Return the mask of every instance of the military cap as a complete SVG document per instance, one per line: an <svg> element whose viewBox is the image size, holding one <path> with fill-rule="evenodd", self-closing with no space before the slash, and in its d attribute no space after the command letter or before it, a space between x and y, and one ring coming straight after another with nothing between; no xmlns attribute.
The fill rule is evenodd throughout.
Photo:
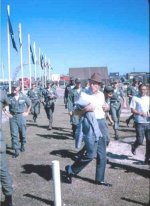
<svg viewBox="0 0 150 206"><path fill-rule="evenodd" d="M70 77L70 81L74 81L76 79L74 77Z"/></svg>
<svg viewBox="0 0 150 206"><path fill-rule="evenodd" d="M12 83L12 88L20 87L20 83L17 81Z"/></svg>
<svg viewBox="0 0 150 206"><path fill-rule="evenodd" d="M52 81L51 80L47 80L46 84L47 83L48 84L52 84Z"/></svg>
<svg viewBox="0 0 150 206"><path fill-rule="evenodd" d="M109 93L110 92L114 92L114 90L112 86L105 86L104 91L104 92Z"/></svg>
<svg viewBox="0 0 150 206"><path fill-rule="evenodd" d="M138 82L139 80L139 78L138 77L134 77L133 80L133 82Z"/></svg>
<svg viewBox="0 0 150 206"><path fill-rule="evenodd" d="M76 78L75 81L75 83L81 83L81 80L78 78Z"/></svg>
<svg viewBox="0 0 150 206"><path fill-rule="evenodd" d="M36 85L36 81L34 81L30 84L35 85Z"/></svg>

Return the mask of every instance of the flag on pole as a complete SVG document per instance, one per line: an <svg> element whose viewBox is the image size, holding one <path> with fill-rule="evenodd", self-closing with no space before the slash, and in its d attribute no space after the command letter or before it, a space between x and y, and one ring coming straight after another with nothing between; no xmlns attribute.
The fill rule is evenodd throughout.
<svg viewBox="0 0 150 206"><path fill-rule="evenodd" d="M42 69L44 69L44 61L43 63L44 59L43 55L41 55L40 58L40 64Z"/></svg>
<svg viewBox="0 0 150 206"><path fill-rule="evenodd" d="M34 56L33 53L31 45L30 44L30 49L31 55L32 63L35 64Z"/></svg>
<svg viewBox="0 0 150 206"><path fill-rule="evenodd" d="M12 42L13 47L18 53L18 50L14 39L14 35L12 26L9 15L8 16L8 22L9 32Z"/></svg>
<svg viewBox="0 0 150 206"><path fill-rule="evenodd" d="M20 27L18 29L19 41L20 48L22 45L21 38L21 34Z"/></svg>

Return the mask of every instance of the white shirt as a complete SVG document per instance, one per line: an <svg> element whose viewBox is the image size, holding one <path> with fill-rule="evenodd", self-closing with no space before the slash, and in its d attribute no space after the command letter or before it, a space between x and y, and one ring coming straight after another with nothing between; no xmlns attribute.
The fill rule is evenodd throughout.
<svg viewBox="0 0 150 206"><path fill-rule="evenodd" d="M80 97L84 100L90 103L95 107L94 111L96 119L101 119L105 118L105 112L104 112L102 107L105 103L105 101L104 94L100 91L96 94L94 94L90 95L83 92L82 92Z"/></svg>
<svg viewBox="0 0 150 206"><path fill-rule="evenodd" d="M130 108L132 108L138 111L139 112L145 113L145 114L149 115L150 104L150 100L149 96L145 95L146 96L138 96L140 97L133 96L133 97L130 104ZM150 122L147 117L139 116L141 115L135 115L134 113L135 121L135 122L140 123L146 123Z"/></svg>

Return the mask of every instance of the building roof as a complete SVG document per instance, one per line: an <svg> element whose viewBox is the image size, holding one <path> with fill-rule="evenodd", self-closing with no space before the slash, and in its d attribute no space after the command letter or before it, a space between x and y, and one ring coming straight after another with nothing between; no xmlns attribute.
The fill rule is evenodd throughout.
<svg viewBox="0 0 150 206"><path fill-rule="evenodd" d="M105 80L109 78L108 75L108 68L106 67L80 67L78 68L69 68L69 76L73 76L77 78L80 78L82 80L89 79L93 73L98 73L103 77L101 78Z"/></svg>

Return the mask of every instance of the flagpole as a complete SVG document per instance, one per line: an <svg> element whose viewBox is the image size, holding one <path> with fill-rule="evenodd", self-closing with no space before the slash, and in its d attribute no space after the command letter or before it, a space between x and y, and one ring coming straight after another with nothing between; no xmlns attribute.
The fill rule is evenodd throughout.
<svg viewBox="0 0 150 206"><path fill-rule="evenodd" d="M10 69L11 71L10 64L10 40L9 29L9 25L7 20L7 34L8 48L8 74L9 88L9 93L11 93L11 79L10 72L11 74ZM8 16L10 16L10 7L8 4L7 7Z"/></svg>
<svg viewBox="0 0 150 206"><path fill-rule="evenodd" d="M28 59L29 69L29 73L30 85L30 89L31 87L31 61L30 48L30 34L28 34Z"/></svg>
<svg viewBox="0 0 150 206"><path fill-rule="evenodd" d="M4 64L2 63L1 67L2 65L2 78L4 84Z"/></svg>
<svg viewBox="0 0 150 206"><path fill-rule="evenodd" d="M40 58L41 52L39 47L39 56L38 57L39 61L38 59L39 65L39 73L40 77L39 78L41 82L42 76L40 64Z"/></svg>
<svg viewBox="0 0 150 206"><path fill-rule="evenodd" d="M36 82L37 75L36 72L36 46L34 41L33 45L34 55L35 62L34 66L35 70L34 77Z"/></svg>
<svg viewBox="0 0 150 206"><path fill-rule="evenodd" d="M46 65L44 66L45 76L45 88L46 86L46 75L47 77L46 70ZM45 54L45 58L44 62L46 63L46 56Z"/></svg>
<svg viewBox="0 0 150 206"><path fill-rule="evenodd" d="M48 75L49 79L51 79L50 76L50 57L48 60Z"/></svg>
<svg viewBox="0 0 150 206"><path fill-rule="evenodd" d="M20 46L20 59L21 71L22 85L22 92L24 92L24 77L23 64L23 57L22 44L22 30L21 23L19 23L19 32Z"/></svg>

